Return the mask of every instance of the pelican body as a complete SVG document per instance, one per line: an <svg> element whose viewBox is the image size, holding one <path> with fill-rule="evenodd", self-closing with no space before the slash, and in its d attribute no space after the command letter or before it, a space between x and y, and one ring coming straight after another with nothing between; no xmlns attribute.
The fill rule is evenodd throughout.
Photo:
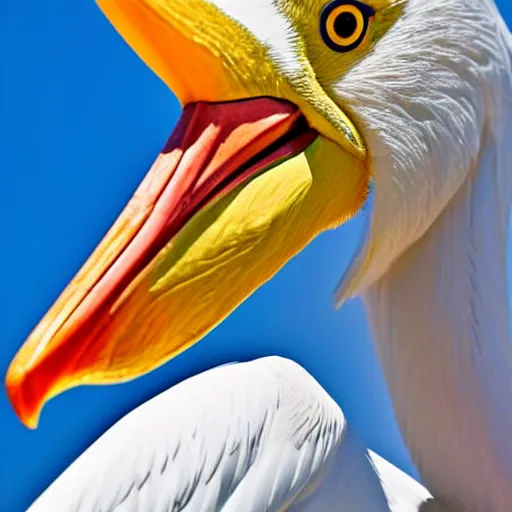
<svg viewBox="0 0 512 512"><path fill-rule="evenodd" d="M156 368L197 342L319 233L343 223L358 212L373 184L374 204L367 237L335 293L337 305L353 295L362 295L401 431L428 491L407 482L406 506L415 511L432 497L445 511L508 512L512 509L512 380L512 353L506 273L506 250L510 215L512 150L507 141L512 131L512 37L492 0L99 0L98 4L120 34L179 98L184 111L171 137L126 208L92 256L26 341L9 368L5 384L15 411L27 426L35 428L44 402L73 386L127 381ZM280 362L288 377L279 380L270 369L275 362L267 361L220 369L178 387L127 417L70 469L60 481L79 482L77 506L126 509L152 510L154 500L179 510L194 502L195 510L230 510L243 495L245 510L281 510L322 497L347 510L390 509L406 478L364 463L376 459L361 447L359 459L342 450L354 444L341 412L309 376L289 362ZM200 458L187 457L167 467L173 448L203 413L208 420L184 444ZM256 438L240 459L231 459L215 444L243 438L242 432ZM94 474L94 455L112 445L107 474L100 482ZM142 416L156 413L165 429L143 441ZM239 396L258 394L255 382L264 382L269 390L248 409ZM231 389L233 403L208 388L208 378ZM113 439L130 439L126 463ZM341 482L353 467L355 496ZM47 491L60 504L65 483ZM256 497L249 489L253 478L259 487ZM291 391L281 403L280 385ZM163 485L171 471L180 476ZM316 495L327 481L332 489ZM170 418L161 403L176 411ZM199 388L210 397L201 403Z"/></svg>

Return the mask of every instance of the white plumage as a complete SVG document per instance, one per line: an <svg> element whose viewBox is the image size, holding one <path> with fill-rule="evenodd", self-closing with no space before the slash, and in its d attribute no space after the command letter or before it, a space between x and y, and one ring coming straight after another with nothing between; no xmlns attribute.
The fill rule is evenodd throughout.
<svg viewBox="0 0 512 512"><path fill-rule="evenodd" d="M252 512L288 510L296 512L319 511L374 511L413 512L430 499L428 492L407 475L365 448L347 423L340 408L305 370L292 361L277 357L269 357L252 362L219 367L185 381L147 402L118 422L69 467L66 471L30 508L30 512L204 512L221 510L225 512Z"/></svg>
<svg viewBox="0 0 512 512"><path fill-rule="evenodd" d="M356 116L362 120L365 139L373 150L375 177L373 214L367 240L340 287L340 298L355 293L363 297L377 351L392 399L399 427L425 485L432 494L455 503L462 511L505 512L512 510L512 409L509 398L512 388L512 353L506 255L512 193L512 67L512 38L492 0L409 0L405 14L369 57L341 80L337 93L343 102L351 103Z"/></svg>

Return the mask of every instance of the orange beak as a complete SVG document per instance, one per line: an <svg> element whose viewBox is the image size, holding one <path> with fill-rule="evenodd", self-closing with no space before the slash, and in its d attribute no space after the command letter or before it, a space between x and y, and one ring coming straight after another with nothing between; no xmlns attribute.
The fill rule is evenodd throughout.
<svg viewBox="0 0 512 512"><path fill-rule="evenodd" d="M68 375L76 384L78 376L86 376L98 370L98 359L108 361L108 356L102 348L107 347L112 319L122 300L122 294L131 283L141 279L146 268L166 245L201 208L227 194L240 184L278 161L302 152L316 137L294 106L277 100L263 98L223 104L195 103L187 106L166 146L122 214L83 268L30 336L11 364L6 379L8 395L18 416L27 426L35 426L43 403L69 385Z"/></svg>
<svg viewBox="0 0 512 512"><path fill-rule="evenodd" d="M185 108L168 142L126 208L94 253L30 336L12 362L6 377L7 393L23 424L35 428L44 402L65 390L81 384L105 384L130 380L157 367L198 341L320 232L338 224L355 213L364 200L370 178L358 144L349 152L311 127L297 106L280 98L292 96L283 93L283 81L246 34L202 0L174 0L170 9L168 0L100 0L100 5L115 26L146 62L175 92ZM347 147L361 139L350 124Z"/></svg>

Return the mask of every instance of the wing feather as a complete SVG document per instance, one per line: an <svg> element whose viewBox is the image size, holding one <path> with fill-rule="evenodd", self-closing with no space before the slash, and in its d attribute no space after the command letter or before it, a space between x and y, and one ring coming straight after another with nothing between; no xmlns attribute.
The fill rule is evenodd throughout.
<svg viewBox="0 0 512 512"><path fill-rule="evenodd" d="M271 357L247 363L219 367L187 380L144 404L121 419L68 468L30 508L30 512L182 512L282 510L319 479L323 468L341 441L345 422L341 410L312 377L298 365L286 359Z"/></svg>

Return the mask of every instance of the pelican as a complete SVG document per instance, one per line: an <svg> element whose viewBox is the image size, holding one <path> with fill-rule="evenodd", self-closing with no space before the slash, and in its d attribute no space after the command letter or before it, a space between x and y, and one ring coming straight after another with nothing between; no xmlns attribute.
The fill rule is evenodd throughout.
<svg viewBox="0 0 512 512"><path fill-rule="evenodd" d="M512 350L509 333L506 251L510 215L512 152L506 138L512 131L512 38L492 0L98 0L100 6L117 30L180 100L184 111L173 134L131 201L87 263L23 345L9 368L5 383L15 411L27 426L36 427L43 403L72 386L128 381L157 367L197 342L319 233L345 222L361 208L373 183L374 205L367 237L336 292L337 305L355 294L363 298L399 426L428 491L361 445L339 408L307 373L291 361L272 358L211 370L166 392L125 417L69 468L34 505L33 510L424 510L431 505L447 510L505 512L512 509L512 380Z"/></svg>

